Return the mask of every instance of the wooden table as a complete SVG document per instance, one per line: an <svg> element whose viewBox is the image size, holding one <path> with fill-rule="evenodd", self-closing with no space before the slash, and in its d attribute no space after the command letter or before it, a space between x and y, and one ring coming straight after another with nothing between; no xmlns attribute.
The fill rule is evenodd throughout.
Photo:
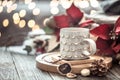
<svg viewBox="0 0 120 80"><path fill-rule="evenodd" d="M93 76L89 77L83 77L79 75L78 76L77 78L73 79L69 79L60 75L56 73L52 73L43 71L36 68L36 65L35 56L34 56L19 54L7 51L5 48L0 48L0 80L120 80L120 66L118 65L113 66L112 68L105 77L97 77Z"/></svg>

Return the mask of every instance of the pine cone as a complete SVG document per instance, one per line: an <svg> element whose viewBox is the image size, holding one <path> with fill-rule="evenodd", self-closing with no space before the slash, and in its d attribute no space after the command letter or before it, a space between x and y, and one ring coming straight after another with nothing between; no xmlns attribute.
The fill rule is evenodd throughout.
<svg viewBox="0 0 120 80"><path fill-rule="evenodd" d="M100 60L96 60L96 61L92 63L92 65L90 69L92 75L102 76L106 75L107 71L108 71L108 67L107 66L103 61L101 58Z"/></svg>

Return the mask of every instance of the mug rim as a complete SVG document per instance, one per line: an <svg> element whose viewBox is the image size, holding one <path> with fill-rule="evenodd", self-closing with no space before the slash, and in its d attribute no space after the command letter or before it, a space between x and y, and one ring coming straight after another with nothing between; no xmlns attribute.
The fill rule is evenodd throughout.
<svg viewBox="0 0 120 80"><path fill-rule="evenodd" d="M88 28L78 28L71 27L67 28L63 28L59 31L63 31L74 32L86 31L90 31L89 30Z"/></svg>

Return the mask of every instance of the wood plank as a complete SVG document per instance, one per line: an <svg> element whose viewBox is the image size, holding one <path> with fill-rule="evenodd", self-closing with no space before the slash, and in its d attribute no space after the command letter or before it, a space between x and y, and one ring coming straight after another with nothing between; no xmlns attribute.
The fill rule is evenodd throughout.
<svg viewBox="0 0 120 80"><path fill-rule="evenodd" d="M77 80L120 80L120 73L119 69L120 67L116 65L117 66L115 66L111 69L110 70L107 74L107 75L102 77L92 76L88 77L84 77L80 75L77 77Z"/></svg>
<svg viewBox="0 0 120 80"><path fill-rule="evenodd" d="M19 80L19 76L18 75L13 61L12 58L11 54L7 51L6 51L5 47L1 47L3 48L0 48L0 80Z"/></svg>
<svg viewBox="0 0 120 80"><path fill-rule="evenodd" d="M84 77L80 75L79 76L78 78L77 76L77 80L115 80L117 79L112 79L114 78L110 79L110 78L105 76L101 77L94 76Z"/></svg>
<svg viewBox="0 0 120 80"><path fill-rule="evenodd" d="M65 76L63 76L57 73L49 73L50 75L53 79L54 80L76 80L76 78L72 79L70 79Z"/></svg>
<svg viewBox="0 0 120 80"><path fill-rule="evenodd" d="M13 73L14 71L14 75L12 74L9 76L13 76L8 78L6 74L7 74L5 69L4 72L2 72L2 74L5 74L4 75L4 76L2 75L2 77L1 76L0 74L0 76L0 80L9 80L7 79L14 80L70 80L67 78L56 73L51 73L40 70L36 68L35 56L29 56L21 54L13 53L11 53L11 54L3 49L0 49L1 53L0 51L1 55L0 60L0 65L1 67L3 62L4 64L6 63L11 66L12 65L7 63L13 63L11 64L13 65L12 68L14 69ZM112 67L106 76L102 77L98 77L92 76L88 77L84 77L80 75L77 78L73 79L69 79L71 80L120 80L120 72L119 70L120 66L118 65L116 65ZM1 75L1 72L1 70L0 73ZM9 73L9 70L8 71Z"/></svg>
<svg viewBox="0 0 120 80"><path fill-rule="evenodd" d="M120 66L118 65L114 65L110 71L110 74L107 76L111 78L111 80L113 79L116 80L120 80Z"/></svg>
<svg viewBox="0 0 120 80"><path fill-rule="evenodd" d="M17 69L20 79L21 80L53 80L49 74L47 72L43 71L40 70L36 68L35 56L32 56L28 55L30 56L26 55L12 53L13 59L15 63Z"/></svg>

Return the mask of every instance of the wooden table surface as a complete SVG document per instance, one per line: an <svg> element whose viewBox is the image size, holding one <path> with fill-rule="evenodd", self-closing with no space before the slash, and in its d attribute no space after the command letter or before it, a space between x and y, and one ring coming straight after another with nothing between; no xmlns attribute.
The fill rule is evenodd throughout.
<svg viewBox="0 0 120 80"><path fill-rule="evenodd" d="M89 77L83 77L79 75L78 76L77 78L73 79L69 79L56 73L52 73L43 71L36 68L35 56L34 56L19 54L7 51L5 48L0 48L0 80L120 80L120 66L118 65L112 67L106 76L102 77L97 77L93 76Z"/></svg>

